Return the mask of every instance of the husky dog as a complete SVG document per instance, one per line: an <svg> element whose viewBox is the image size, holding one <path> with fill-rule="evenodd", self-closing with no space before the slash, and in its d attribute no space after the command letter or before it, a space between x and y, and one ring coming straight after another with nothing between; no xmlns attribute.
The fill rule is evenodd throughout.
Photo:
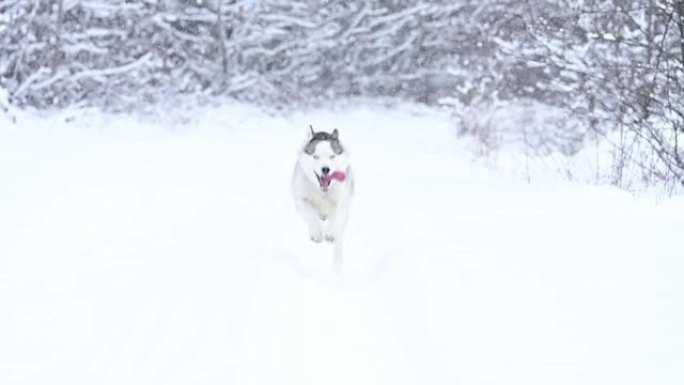
<svg viewBox="0 0 684 385"><path fill-rule="evenodd" d="M332 133L322 132L316 132L311 125L308 138L300 150L292 178L292 189L297 210L307 223L309 228L309 236L312 241L318 243L324 239L329 242L334 242L339 245L345 229L354 186L354 180L347 153L339 138L338 130L334 129Z"/></svg>

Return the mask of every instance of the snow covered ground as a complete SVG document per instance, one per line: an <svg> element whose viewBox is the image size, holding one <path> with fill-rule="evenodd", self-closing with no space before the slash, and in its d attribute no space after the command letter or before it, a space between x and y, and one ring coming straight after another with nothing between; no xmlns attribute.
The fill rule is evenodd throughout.
<svg viewBox="0 0 684 385"><path fill-rule="evenodd" d="M660 200L603 187L554 182L531 184L503 176L472 161L468 143L457 138L447 115L414 107L398 109L352 108L303 112L279 118L240 106L201 110L184 123L82 112L65 112L42 117L19 115L16 124L0 122L0 384L486 384L616 384L671 385L684 383L684 205L682 197ZM288 188L296 150L310 122L319 128L338 127L348 145L358 177L341 273L330 271L331 247L309 243L305 226L295 214Z"/></svg>

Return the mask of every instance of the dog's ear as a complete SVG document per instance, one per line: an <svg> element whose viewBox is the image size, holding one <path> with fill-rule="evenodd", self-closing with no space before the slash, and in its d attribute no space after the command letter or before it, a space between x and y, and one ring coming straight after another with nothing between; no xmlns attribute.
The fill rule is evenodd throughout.
<svg viewBox="0 0 684 385"><path fill-rule="evenodd" d="M310 129L308 133L309 139L313 138L313 137L315 134L314 130L311 124L309 126Z"/></svg>
<svg viewBox="0 0 684 385"><path fill-rule="evenodd" d="M333 140L337 140L339 136L339 132L337 128L335 128L332 133L332 136Z"/></svg>

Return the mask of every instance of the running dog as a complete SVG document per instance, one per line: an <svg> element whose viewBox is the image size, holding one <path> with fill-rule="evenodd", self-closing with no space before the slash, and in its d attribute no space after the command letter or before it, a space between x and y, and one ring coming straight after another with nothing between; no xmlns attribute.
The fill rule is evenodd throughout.
<svg viewBox="0 0 684 385"><path fill-rule="evenodd" d="M341 242L345 230L354 188L354 178L349 162L349 156L339 138L339 133L336 128L330 133L321 131L316 133L311 125L307 140L300 149L292 179L292 188L296 209L309 226L309 237L313 242L321 243L324 239L328 242Z"/></svg>

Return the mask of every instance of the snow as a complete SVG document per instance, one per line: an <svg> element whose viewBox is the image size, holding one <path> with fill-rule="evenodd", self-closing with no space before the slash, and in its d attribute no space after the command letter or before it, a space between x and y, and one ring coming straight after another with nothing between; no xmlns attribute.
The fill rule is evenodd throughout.
<svg viewBox="0 0 684 385"><path fill-rule="evenodd" d="M16 125L0 119L0 383L5 384L533 384L682 384L684 355L684 241L684 199L634 195L613 188L552 180L529 184L472 161L471 145L457 137L453 121L444 113L413 106L324 108L276 117L242 105L189 110L177 108L165 118L106 115L91 111L69 111L38 116L18 112ZM309 243L304 223L296 216L288 189L296 151L309 126L339 129L353 159L357 180L341 271L331 270L331 247Z"/></svg>

